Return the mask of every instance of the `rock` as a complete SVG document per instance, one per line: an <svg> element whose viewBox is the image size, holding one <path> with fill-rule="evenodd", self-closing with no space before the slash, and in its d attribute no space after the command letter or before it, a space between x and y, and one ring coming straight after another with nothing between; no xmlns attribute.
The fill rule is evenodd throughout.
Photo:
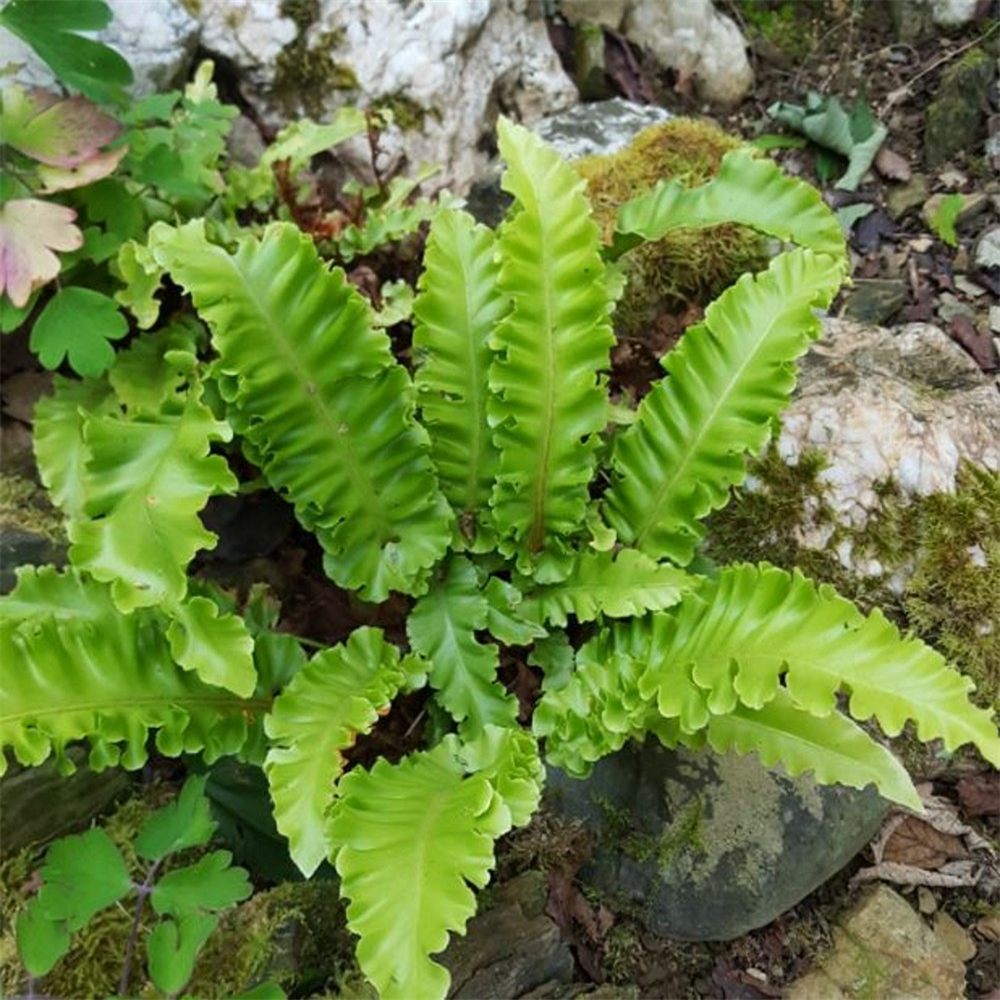
<svg viewBox="0 0 1000 1000"><path fill-rule="evenodd" d="M583 101L599 101L611 98L612 92L606 72L604 33L599 26L584 22L577 27L574 37L574 57L575 65L574 80Z"/></svg>
<svg viewBox="0 0 1000 1000"><path fill-rule="evenodd" d="M595 838L593 859L579 874L584 883L604 895L613 906L634 912L653 933L689 940L720 940L736 937L775 919L845 865L879 828L886 805L871 787L861 792L837 786L819 787L806 776L794 780L762 766L756 756L668 751L651 737L641 748L630 745L598 762L588 780L571 779L556 768L549 771L546 794L549 809L583 821Z"/></svg>
<svg viewBox="0 0 1000 1000"><path fill-rule="evenodd" d="M644 128L671 118L670 113L658 107L640 105L618 97L607 101L577 105L557 114L543 118L534 127L535 132L558 151L563 158L570 161L591 155L612 153L625 147ZM510 200L500 189L501 165L495 161L474 181L467 198L467 208L479 221L491 226L498 224Z"/></svg>
<svg viewBox="0 0 1000 1000"><path fill-rule="evenodd" d="M880 485L891 480L904 495L953 492L958 465L963 458L989 469L1000 470L1000 394L974 361L936 326L914 323L892 331L843 320L826 320L824 336L803 359L796 395L783 416L777 451L785 461L795 465L807 449L820 449L828 466L819 472L830 514L837 523L861 529L879 506ZM809 548L823 549L833 530L826 520L800 528L802 543ZM846 540L837 555L846 569L879 572L879 567L854 565L852 545Z"/></svg>
<svg viewBox="0 0 1000 1000"><path fill-rule="evenodd" d="M943 997L958 1000L965 997L965 966L939 939L901 896L886 886L878 885L866 892L855 906L837 921L833 929L834 948L819 961L819 968L789 986L783 995L790 1000L812 1000L816 997L856 1000L872 997L936 1000Z"/></svg>
<svg viewBox="0 0 1000 1000"><path fill-rule="evenodd" d="M753 83L753 74L747 55L746 42L732 20L714 8L710 0L661 0L655 3L633 0L624 22L624 33L632 41L646 48L662 66L694 77L699 96L708 101L724 105L735 105L747 95Z"/></svg>
<svg viewBox="0 0 1000 1000"><path fill-rule="evenodd" d="M981 234L976 245L973 256L973 262L976 267L984 270L996 268L1000 270L1000 225L994 225Z"/></svg>
<svg viewBox="0 0 1000 1000"><path fill-rule="evenodd" d="M527 871L501 886L492 894L487 908L483 909L468 923L466 936L454 936L441 959L453 976L450 997L488 1000L521 997L547 983L569 983L573 978L574 960L568 944L562 940L556 924L544 914L547 896L546 878L540 871Z"/></svg>
<svg viewBox="0 0 1000 1000"><path fill-rule="evenodd" d="M275 125L304 114L323 120L344 104L392 109L398 126L383 135L381 143L387 168L428 163L443 167L431 183L464 192L486 164L500 110L528 124L577 102L577 91L560 66L541 17L530 16L523 0L470 0L464 3L401 4L362 0L347 5L336 0L318 0L311 4L293 4L286 0L201 0L199 11L204 47L231 60L240 74L243 94L267 123ZM343 153L356 168L368 165L367 142L362 138Z"/></svg>
<svg viewBox="0 0 1000 1000"><path fill-rule="evenodd" d="M960 152L969 152L978 147L987 107L987 94L995 72L995 61L981 48L974 48L943 73L934 99L928 107L924 137L924 161L928 168L935 168Z"/></svg>
<svg viewBox="0 0 1000 1000"><path fill-rule="evenodd" d="M118 51L132 65L135 81L131 91L135 94L146 94L180 85L186 75L198 43L198 25L180 0L145 0L141 4L124 0L107 0L114 16L108 27L92 36ZM30 49L4 29L0 29L0 49L6 62L25 62L25 68L16 75L19 80L35 85L51 86L54 78L50 70Z"/></svg>
<svg viewBox="0 0 1000 1000"><path fill-rule="evenodd" d="M77 745L67 748L67 756L78 769L69 777L59 774L52 758L39 766L26 768L14 762L0 781L0 795L3 805L0 815L0 841L5 859L30 844L43 844L58 837L84 829L131 786L127 772L119 768L111 768L99 773L87 769L87 748Z"/></svg>
<svg viewBox="0 0 1000 1000"><path fill-rule="evenodd" d="M976 310L951 293L944 292L940 296L937 314L942 323L947 323L956 317L965 317L974 323L976 319Z"/></svg>
<svg viewBox="0 0 1000 1000"><path fill-rule="evenodd" d="M886 199L886 211L893 220L898 220L905 214L912 209L922 205L928 198L930 191L927 179L923 174L915 174L910 180L889 190Z"/></svg>
<svg viewBox="0 0 1000 1000"><path fill-rule="evenodd" d="M891 9L894 29L898 40L905 43L912 43L933 34L936 29L952 30L959 29L974 20L977 12L977 0L891 0Z"/></svg>
<svg viewBox="0 0 1000 1000"><path fill-rule="evenodd" d="M860 322L879 324L885 323L898 313L906 301L908 293L906 283L899 279L856 279L847 295L843 310L843 314L846 318Z"/></svg>
<svg viewBox="0 0 1000 1000"><path fill-rule="evenodd" d="M948 947L961 962L968 962L975 956L977 949L974 942L966 930L949 915L943 912L939 912L934 915L933 922L933 931L937 938Z"/></svg>

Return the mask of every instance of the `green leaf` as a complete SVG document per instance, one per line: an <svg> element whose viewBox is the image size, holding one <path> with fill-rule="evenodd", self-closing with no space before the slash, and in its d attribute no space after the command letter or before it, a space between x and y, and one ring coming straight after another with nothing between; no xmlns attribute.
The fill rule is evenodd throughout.
<svg viewBox="0 0 1000 1000"><path fill-rule="evenodd" d="M33 440L35 457L41 480L49 491L50 500L70 518L81 518L88 493L85 476L85 467L90 454L84 442L84 428L90 416L105 416L117 412L115 398L104 380L89 379L85 380L69 379L57 375L54 379L52 394L41 398L36 405Z"/></svg>
<svg viewBox="0 0 1000 1000"><path fill-rule="evenodd" d="M133 884L119 850L104 829L93 828L82 834L64 837L54 842L47 853L40 875L43 884L31 905L47 920L64 922L69 933L82 929L95 914L123 898L133 889Z"/></svg>
<svg viewBox="0 0 1000 1000"><path fill-rule="evenodd" d="M787 404L796 380L793 363L822 332L815 310L829 303L840 282L840 264L829 256L798 250L775 257L767 271L757 276L745 275L707 308L704 322L687 330L680 344L665 357L667 374L641 402L636 422L616 439L612 457L614 479L603 500L603 514L622 542L655 559L669 558L682 566L689 562L705 531L699 520L728 502L730 488L745 479L744 454L759 452L771 435L771 422Z"/></svg>
<svg viewBox="0 0 1000 1000"><path fill-rule="evenodd" d="M329 825L334 861L348 901L348 926L359 937L356 960L383 1000L402 998L445 998L451 977L446 969L428 957L445 949L451 931L462 932L477 906L470 886L485 887L494 861L493 844L509 827L509 810L501 808L501 800L484 774L466 775L456 756L458 745L454 737L448 737L432 750L411 755L394 766L381 759L368 771L356 768L342 777Z"/></svg>
<svg viewBox="0 0 1000 1000"><path fill-rule="evenodd" d="M228 689L243 697L253 695L257 682L257 674L253 659L254 642L240 616L234 614L220 615L217 605L207 597L192 597L174 608L174 618L166 632L173 658L182 668L194 671L205 683Z"/></svg>
<svg viewBox="0 0 1000 1000"><path fill-rule="evenodd" d="M197 515L213 494L235 492L237 482L223 457L209 454L212 442L231 438L230 426L215 419L210 409L200 401L201 387L196 385L190 390L180 413L129 421L120 414L90 417L84 428L85 443L90 453L85 469L86 498L83 517L69 522L70 560L100 580L111 583L114 597L122 612L149 605L178 606L187 591L187 565L199 549L213 548L217 537L205 529Z"/></svg>
<svg viewBox="0 0 1000 1000"><path fill-rule="evenodd" d="M612 302L599 252L600 234L584 194L584 181L550 148L525 129L501 118L498 127L500 150L507 164L502 186L515 197L515 206L499 233L498 246L501 257L500 288L512 305L496 328L489 344L498 355L488 375L492 392L489 417L501 458L492 500L496 528L529 562L544 551L560 552L560 540L580 533L589 501L588 488L595 472L598 437L608 421L607 397L599 373L609 368L609 350L614 341L609 316Z"/></svg>
<svg viewBox="0 0 1000 1000"><path fill-rule="evenodd" d="M68 951L71 943L71 938L64 921L51 921L42 915L38 907L30 904L17 915L15 928L16 942L21 961L28 973L35 978L45 976Z"/></svg>
<svg viewBox="0 0 1000 1000"><path fill-rule="evenodd" d="M111 20L111 10L102 0L11 0L0 11L0 25L21 38L46 62L61 82L99 102L120 101L124 99L123 88L133 82L132 71L125 59L117 52L104 44L77 34L81 31L96 31L106 26Z"/></svg>
<svg viewBox="0 0 1000 1000"><path fill-rule="evenodd" d="M184 411L188 385L193 381L198 369L198 333L193 324L178 322L136 339L127 350L120 352L113 367L108 374L108 379L119 402L130 418L148 417L155 422L164 414L179 415Z"/></svg>
<svg viewBox="0 0 1000 1000"><path fill-rule="evenodd" d="M415 657L401 658L397 648L384 640L380 629L364 627L355 630L346 643L321 652L299 671L276 700L264 726L272 745L264 765L274 804L275 819L280 832L289 840L291 857L308 878L328 854L324 817L334 795L336 783L345 763L342 752L353 745L359 734L368 733L402 687L419 685L422 667Z"/></svg>
<svg viewBox="0 0 1000 1000"><path fill-rule="evenodd" d="M407 621L407 632L412 648L430 662L429 681L437 691L436 699L462 725L463 733L470 739L480 734L487 725L510 726L516 721L518 704L497 680L499 657L497 645L479 643L474 632L485 627L488 615L488 601L478 586L475 569L467 558L457 557L450 560L445 577L417 602Z"/></svg>
<svg viewBox="0 0 1000 1000"><path fill-rule="evenodd" d="M423 423L431 437L431 452L445 496L459 516L455 543L476 552L492 548L493 535L488 504L499 462L487 417L489 390L487 375L493 355L488 342L494 327L509 305L498 289L499 266L492 232L463 212L443 209L435 218L428 237L418 295L414 303L413 353L417 367L414 379Z"/></svg>
<svg viewBox="0 0 1000 1000"><path fill-rule="evenodd" d="M557 626L564 626L571 614L581 622L590 622L602 615L610 617L626 617L643 614L646 610L661 610L677 603L685 590L690 588L691 581L687 573L675 567L659 564L636 550L622 550L617 555L611 552L584 551L577 557L570 575L560 583L539 588L528 594L522 606L522 612L530 618L544 621Z"/></svg>
<svg viewBox="0 0 1000 1000"><path fill-rule="evenodd" d="M190 292L201 315L211 327L222 374L233 383L230 418L273 487L290 497L300 521L316 534L325 551L325 569L335 581L370 601L383 601L391 589L414 594L422 588L425 571L441 557L451 537L450 511L435 482L426 436L412 419L411 385L406 371L392 359L388 337L372 329L368 307L340 270L328 271L308 238L291 225L269 225L262 240L244 238L234 256L206 241L201 224L193 223L178 230L154 226L149 238L156 258Z"/></svg>
<svg viewBox="0 0 1000 1000"><path fill-rule="evenodd" d="M207 844L217 826L211 816L209 802L204 793L207 777L190 776L186 781L177 798L159 809L149 818L135 839L134 846L138 856L150 861L159 861L169 854L191 847Z"/></svg>
<svg viewBox="0 0 1000 1000"><path fill-rule="evenodd" d="M220 911L250 896L252 889L245 869L231 866L232 854L228 851L220 850L207 854L191 865L169 871L154 884L150 899L155 912L182 918L193 913Z"/></svg>
<svg viewBox="0 0 1000 1000"><path fill-rule="evenodd" d="M965 203L963 195L955 193L944 196L931 220L931 226L936 235L947 245L953 247L957 246L956 223Z"/></svg>
<svg viewBox="0 0 1000 1000"><path fill-rule="evenodd" d="M121 339L128 331L128 325L113 299L91 289L73 286L58 291L45 306L33 325L29 344L46 368L55 369L66 359L75 372L83 376L96 376L104 373L114 361L114 350L109 342Z"/></svg>
<svg viewBox="0 0 1000 1000"><path fill-rule="evenodd" d="M779 691L775 698L758 710L739 705L731 713L712 716L708 723L708 740L713 749L720 753L732 750L757 753L765 767L779 764L792 777L812 770L817 781L826 784L837 783L859 789L873 783L884 797L918 811L922 809L921 801L906 770L889 751L867 736L862 729L836 711L821 718L797 706L788 692Z"/></svg>
<svg viewBox="0 0 1000 1000"><path fill-rule="evenodd" d="M482 774L492 782L509 814L508 822L513 828L526 825L538 808L545 776L536 739L528 732L520 728L503 728L490 725L474 740L463 744L459 752L459 757L468 772L474 774Z"/></svg>
<svg viewBox="0 0 1000 1000"><path fill-rule="evenodd" d="M816 189L804 182L785 175L776 164L765 158L758 158L749 149L737 149L724 155L717 176L705 185L689 189L678 181L662 182L651 192L625 203L619 211L612 256L617 256L638 242L637 236L647 240L657 240L676 228L711 226L734 222L749 226L761 232L832 257L838 262L842 275L847 271L847 256L844 238L834 217Z"/></svg>
<svg viewBox="0 0 1000 1000"><path fill-rule="evenodd" d="M197 913L184 916L176 920L169 918L162 920L154 927L147 940L147 953L150 978L158 989L171 996L177 995L191 978L198 953L217 926L220 919L218 915Z"/></svg>
<svg viewBox="0 0 1000 1000"><path fill-rule="evenodd" d="M164 269L158 265L149 248L135 240L128 240L118 249L117 270L125 286L115 294L116 301L133 315L140 329L148 329L154 325L159 317L160 301L155 297L161 286Z"/></svg>
<svg viewBox="0 0 1000 1000"><path fill-rule="evenodd" d="M276 983L270 981L266 981L257 985L250 989L242 990L231 998L231 1000L286 1000L286 995L282 988Z"/></svg>
<svg viewBox="0 0 1000 1000"><path fill-rule="evenodd" d="M690 666L692 681L706 693L708 709L717 716L735 710L737 700L750 709L761 709L786 689L796 706L824 719L835 710L838 692L849 693L849 714L860 721L874 717L889 736L898 734L908 720L914 720L920 740L942 739L948 750L971 741L989 762L1000 761L1000 738L988 712L971 705L967 696L973 685L927 645L914 638L901 638L897 629L877 610L867 617L827 586L817 588L797 571L791 574L774 567L740 565L722 569L717 580L704 582L695 601L686 601L662 617L668 624L648 650L649 675L642 680L643 692L657 694L662 712L669 714L678 676Z"/></svg>
<svg viewBox="0 0 1000 1000"><path fill-rule="evenodd" d="M547 636L547 630L524 612L529 609L521 608L524 600L521 591L511 584L497 577L490 577L483 588L483 595L487 602L486 630L493 636L506 645L527 646Z"/></svg>
<svg viewBox="0 0 1000 1000"><path fill-rule="evenodd" d="M90 766L98 769L122 762L127 768L140 768L147 758L147 736L155 728L157 750L169 756L201 751L207 762L239 750L247 737L247 717L264 709L268 702L242 699L223 689L208 686L173 662L165 635L169 621L160 612L149 609L123 615L112 600L110 587L81 576L76 569L60 573L51 567L27 568L20 569L15 590L0 602L0 708L0 749L11 746L18 761L31 767L42 763L53 752L65 767L65 748L69 742L86 739L91 743ZM0 754L0 774L6 758Z"/></svg>

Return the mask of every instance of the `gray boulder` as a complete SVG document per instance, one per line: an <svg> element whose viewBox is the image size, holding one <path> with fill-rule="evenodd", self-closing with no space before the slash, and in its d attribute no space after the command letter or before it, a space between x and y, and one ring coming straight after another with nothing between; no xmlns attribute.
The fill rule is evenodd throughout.
<svg viewBox="0 0 1000 1000"><path fill-rule="evenodd" d="M667 750L651 737L640 747L630 746L598 762L588 780L576 780L553 768L549 770L546 799L549 809L583 822L594 835L594 855L580 877L615 907L635 914L654 933L687 940L724 940L737 937L778 917L846 865L876 832L886 812L886 804L870 787L862 791L836 786L818 786L806 776L795 779L763 767L755 756Z"/></svg>

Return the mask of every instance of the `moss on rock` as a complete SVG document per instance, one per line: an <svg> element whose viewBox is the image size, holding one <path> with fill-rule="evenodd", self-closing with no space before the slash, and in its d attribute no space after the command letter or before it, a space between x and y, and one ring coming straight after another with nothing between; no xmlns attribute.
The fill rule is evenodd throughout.
<svg viewBox="0 0 1000 1000"><path fill-rule="evenodd" d="M642 245L625 257L629 282L615 317L619 337L644 339L659 312L680 312L693 303L703 307L745 272L758 270L767 264L764 243L758 234L744 226L728 224L704 229L679 229L658 241ZM580 158L572 165L586 181L594 212L606 241L610 241L618 208L627 200L650 190L661 180L676 180L688 188L710 181L717 173L723 156L743 143L709 122L675 117L642 130L628 146L613 154Z"/></svg>

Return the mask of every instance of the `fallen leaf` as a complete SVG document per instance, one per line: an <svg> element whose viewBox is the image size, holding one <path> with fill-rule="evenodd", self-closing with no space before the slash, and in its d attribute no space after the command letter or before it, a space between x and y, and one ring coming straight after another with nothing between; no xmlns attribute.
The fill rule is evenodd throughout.
<svg viewBox="0 0 1000 1000"><path fill-rule="evenodd" d="M943 833L915 816L907 816L893 832L885 845L882 860L928 869L938 869L951 859L967 857L967 851L960 838L951 834Z"/></svg>
<svg viewBox="0 0 1000 1000"><path fill-rule="evenodd" d="M956 315L949 322L948 333L976 362L984 373L991 374L1000 370L1000 356L993 338L988 331L979 329L968 316ZM993 810L996 810L996 795L994 794Z"/></svg>
<svg viewBox="0 0 1000 1000"><path fill-rule="evenodd" d="M883 177L891 180L906 181L911 178L912 172L908 161L902 156L887 146L882 146L877 154L874 162L877 170Z"/></svg>
<svg viewBox="0 0 1000 1000"><path fill-rule="evenodd" d="M958 799L963 811L967 816L996 815L1000 809L1000 782L995 774L982 773L963 777L958 781L957 788Z"/></svg>
<svg viewBox="0 0 1000 1000"><path fill-rule="evenodd" d="M13 304L20 307L26 304L33 290L51 281L60 272L60 262L54 251L72 251L83 245L83 234L75 224L76 212L69 207L33 199L12 199L0 207L0 293L5 291Z"/></svg>
<svg viewBox="0 0 1000 1000"><path fill-rule="evenodd" d="M879 208L860 219L855 225L852 233L851 244L859 253L867 253L878 248L882 240L886 238L894 238L897 233L897 227L883 209Z"/></svg>

